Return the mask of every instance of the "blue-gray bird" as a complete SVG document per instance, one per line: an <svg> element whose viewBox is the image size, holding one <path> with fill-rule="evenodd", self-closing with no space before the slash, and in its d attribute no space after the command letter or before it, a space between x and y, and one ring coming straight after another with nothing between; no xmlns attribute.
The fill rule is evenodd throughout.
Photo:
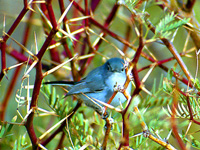
<svg viewBox="0 0 200 150"><path fill-rule="evenodd" d="M75 95L78 99L84 102L87 106L91 107L97 111L98 113L102 115L102 110L101 106L104 106L94 100L96 99L105 103L107 103L113 94L115 85L123 87L127 77L125 71L125 63L123 59L119 58L111 58L103 65L94 69L84 78L78 82L68 81L57 81L45 82L45 84L59 85L63 86L67 86L68 94L67 92L66 96L73 95ZM125 96L121 93L119 91L114 98L111 103L112 106L116 107L118 106L126 100ZM131 83L130 83L127 89L127 90L130 94L131 91Z"/></svg>

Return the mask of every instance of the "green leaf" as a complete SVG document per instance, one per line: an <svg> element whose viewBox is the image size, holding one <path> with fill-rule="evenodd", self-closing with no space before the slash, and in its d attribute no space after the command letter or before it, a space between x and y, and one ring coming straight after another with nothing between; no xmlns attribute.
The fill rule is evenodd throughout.
<svg viewBox="0 0 200 150"><path fill-rule="evenodd" d="M7 127L7 132L8 132L12 129L13 125L14 124L9 124L8 129ZM17 116L15 116L13 117L11 122L14 122L12 123L16 122L17 118Z"/></svg>
<svg viewBox="0 0 200 150"><path fill-rule="evenodd" d="M172 85L167 78L164 78L163 83L163 87L164 91L169 92L167 93L171 93L173 89L173 86Z"/></svg>
<svg viewBox="0 0 200 150"><path fill-rule="evenodd" d="M170 69L167 74L167 78L168 80L172 80L173 75L173 71Z"/></svg>
<svg viewBox="0 0 200 150"><path fill-rule="evenodd" d="M54 107L56 100L56 90L54 86L52 86L52 91L51 96L49 100L49 104L52 106L53 105Z"/></svg>
<svg viewBox="0 0 200 150"><path fill-rule="evenodd" d="M190 136L191 140L192 138L192 147L198 148L199 150L200 146L200 141L199 141L196 139L191 135Z"/></svg>
<svg viewBox="0 0 200 150"><path fill-rule="evenodd" d="M200 84L198 78L194 78L196 79L191 79L194 84L195 88L199 91L200 91Z"/></svg>
<svg viewBox="0 0 200 150"><path fill-rule="evenodd" d="M13 150L17 150L17 141L16 139L14 145Z"/></svg>
<svg viewBox="0 0 200 150"><path fill-rule="evenodd" d="M175 18L174 13L173 11L172 13L167 15L160 21L156 27L156 33L160 32L164 29L165 29L166 24L170 23L170 22L174 21Z"/></svg>
<svg viewBox="0 0 200 150"><path fill-rule="evenodd" d="M7 124L5 122L4 124L0 126L1 128L0 133L0 137L1 139L6 131L6 128Z"/></svg>
<svg viewBox="0 0 200 150"><path fill-rule="evenodd" d="M176 18L174 18L178 15L174 15L174 12L170 13L172 14L168 14L162 19L160 21L156 26L156 35L160 34L159 36L167 38L172 32L171 31L176 29L189 22L190 18L185 18L181 20L176 21Z"/></svg>

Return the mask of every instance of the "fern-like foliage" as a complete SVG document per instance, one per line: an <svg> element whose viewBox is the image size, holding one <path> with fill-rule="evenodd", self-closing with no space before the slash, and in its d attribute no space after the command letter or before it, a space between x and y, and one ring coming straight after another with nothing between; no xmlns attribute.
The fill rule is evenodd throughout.
<svg viewBox="0 0 200 150"><path fill-rule="evenodd" d="M180 27L183 25L187 24L189 22L190 18L185 18L181 20L176 21L176 17L177 15L173 12L170 14L168 14L162 19L160 21L156 26L156 35L158 35L158 33L162 36L160 37L164 37L166 38L172 33L171 31Z"/></svg>
<svg viewBox="0 0 200 150"><path fill-rule="evenodd" d="M45 102L49 104L49 106L61 120L63 118L67 115L66 113L71 109L73 108L69 106L69 101L65 101L63 97L65 96L62 96L61 98L58 96L63 94L59 93L58 94L55 86L48 85L44 85L42 89L41 87L41 91L45 97L45 100L49 100L49 102Z"/></svg>
<svg viewBox="0 0 200 150"><path fill-rule="evenodd" d="M176 14L175 16L173 11L172 13L167 15L161 20L160 21L156 26L156 33L164 31L162 30L165 29L166 25L175 20Z"/></svg>
<svg viewBox="0 0 200 150"><path fill-rule="evenodd" d="M119 0L118 3L126 5L131 11L134 7L135 7L138 2L138 0Z"/></svg>
<svg viewBox="0 0 200 150"><path fill-rule="evenodd" d="M185 98L183 97L181 98L180 96L180 103L179 101L178 106L176 110L176 114L175 114L177 118L191 119L190 118L190 114L188 106L185 101ZM192 110L192 114L194 119L200 119L200 108L198 104L199 103L198 99L197 99L194 97L190 97L190 105ZM168 108L166 109L165 109L169 116L173 115L172 114L172 110L170 109L172 109L168 104Z"/></svg>
<svg viewBox="0 0 200 150"><path fill-rule="evenodd" d="M165 79L162 73L159 83L157 87L157 81L155 78L154 81L153 86L151 92L152 95L147 95L147 96L144 102L138 105L142 105L144 107L150 107L161 106L165 106L172 103L172 98L170 98L167 96L168 94L162 92L166 90L166 85L168 89L169 88L169 84L171 86L170 84L166 83L166 77Z"/></svg>
<svg viewBox="0 0 200 150"><path fill-rule="evenodd" d="M198 79L199 78L194 78L196 79L191 79L194 84L195 88L199 91L200 91L200 83Z"/></svg>

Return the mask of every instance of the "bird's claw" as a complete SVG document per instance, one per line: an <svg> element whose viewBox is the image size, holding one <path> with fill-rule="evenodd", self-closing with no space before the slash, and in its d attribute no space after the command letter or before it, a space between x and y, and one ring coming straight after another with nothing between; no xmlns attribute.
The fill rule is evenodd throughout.
<svg viewBox="0 0 200 150"><path fill-rule="evenodd" d="M132 73L130 73L129 76L129 78L131 81L135 79L134 78Z"/></svg>
<svg viewBox="0 0 200 150"><path fill-rule="evenodd" d="M118 92L122 92L123 93L125 89L124 88L123 86L119 85L118 86L116 82L116 85L114 87L114 91Z"/></svg>
<svg viewBox="0 0 200 150"><path fill-rule="evenodd" d="M128 68L129 64L129 62L124 59L124 65L123 63L124 69Z"/></svg>
<svg viewBox="0 0 200 150"><path fill-rule="evenodd" d="M110 131L111 130L114 128L112 126L114 122L114 119L110 117L111 118L107 118L106 123L104 127L106 130L110 127Z"/></svg>
<svg viewBox="0 0 200 150"><path fill-rule="evenodd" d="M108 118L109 115L105 108L106 107L101 107L101 108L97 110L96 108L96 112L102 117L102 119L106 120L104 119Z"/></svg>

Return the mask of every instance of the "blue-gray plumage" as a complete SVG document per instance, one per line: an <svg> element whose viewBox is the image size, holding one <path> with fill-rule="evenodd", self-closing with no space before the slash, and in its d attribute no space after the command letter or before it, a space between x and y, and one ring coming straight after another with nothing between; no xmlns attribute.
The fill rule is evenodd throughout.
<svg viewBox="0 0 200 150"><path fill-rule="evenodd" d="M119 58L111 58L103 65L94 69L84 78L81 81L77 82L63 81L59 81L45 82L45 84L49 84L56 85L66 86L69 91L66 95L67 96L72 95L76 95L78 99L84 102L87 106L91 107L97 111L98 113L102 114L102 110L98 105L94 103L91 99L96 99L101 101L107 103L110 98L113 94L114 90L114 87L117 85L123 87L124 84L126 80L126 76L124 64L125 63L123 59ZM116 107L123 103L126 99L122 93L118 92L110 104ZM127 90L130 94L131 91L131 83L130 83L127 89ZM96 102L97 103L101 106L103 105Z"/></svg>

